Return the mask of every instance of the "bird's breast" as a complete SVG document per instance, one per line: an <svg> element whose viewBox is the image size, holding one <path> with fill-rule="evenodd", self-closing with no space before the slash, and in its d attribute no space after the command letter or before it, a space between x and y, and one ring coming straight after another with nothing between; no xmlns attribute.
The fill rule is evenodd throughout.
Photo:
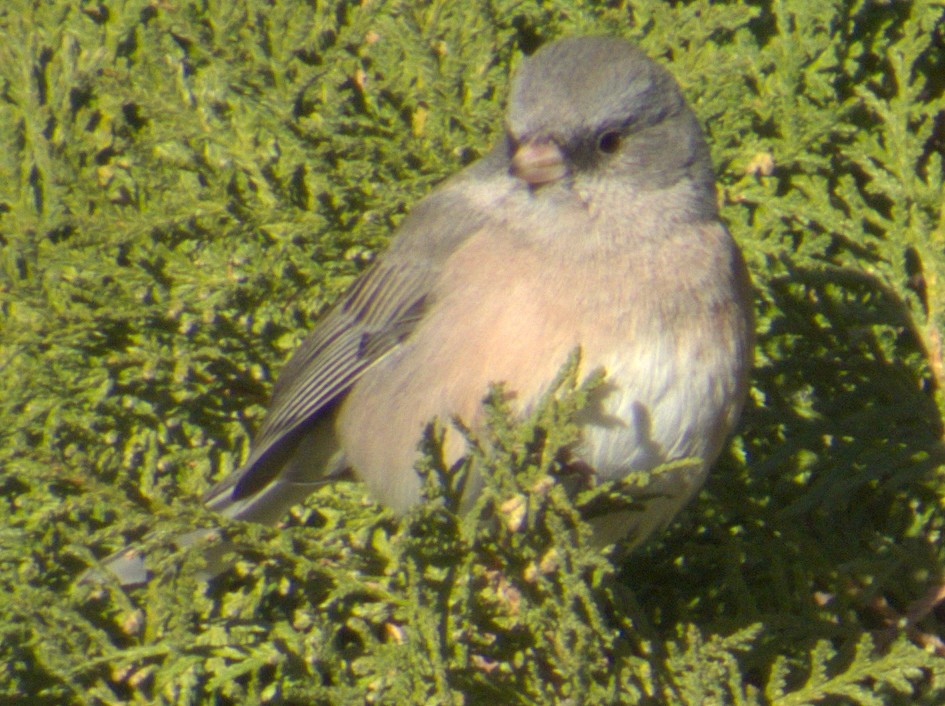
<svg viewBox="0 0 945 706"><path fill-rule="evenodd" d="M554 379L572 350L581 347L583 375L603 367L607 381L582 416L583 440L579 453L604 478L620 477L629 470L644 470L671 459L691 456L714 457L728 428L738 396L735 355L726 355L734 337L710 317L716 314L698 300L686 302L682 290L659 293L646 265L569 256L567 247L538 248L502 238L473 238L448 263L430 309L408 340L366 373L342 404L337 429L348 461L379 499L396 509L405 509L419 498L419 481L412 469L423 429L435 417L445 424L455 416L474 427L482 421L482 401L492 383L503 383L515 409L527 412ZM466 450L460 434L451 435L446 450L452 462Z"/></svg>

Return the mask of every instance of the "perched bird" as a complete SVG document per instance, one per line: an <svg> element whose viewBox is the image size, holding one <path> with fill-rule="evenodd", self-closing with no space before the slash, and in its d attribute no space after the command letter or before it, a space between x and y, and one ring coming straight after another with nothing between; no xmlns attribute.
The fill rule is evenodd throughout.
<svg viewBox="0 0 945 706"><path fill-rule="evenodd" d="M582 438L574 453L602 481L678 459L697 457L702 463L659 474L647 491L656 493L645 509L602 531L611 536L633 533L635 542L664 526L698 489L736 421L745 398L753 344L750 280L739 250L720 220L709 152L696 118L670 73L625 39L593 36L561 39L545 46L524 61L512 85L503 136L487 155L440 185L405 217L389 248L324 317L284 367L274 389L271 405L244 466L210 492L207 505L235 519L273 523L327 480L350 468L380 501L401 512L420 499L421 482L414 469L421 435L431 420L457 417L473 428L483 421L483 400L491 384L502 383L517 411L526 413L549 386L572 351L580 347L584 372L603 367L607 383L600 398L580 418ZM106 562L124 583L142 582L147 576L143 558L130 551ZM445 455L450 463L464 455L466 439L455 430L446 430ZM478 492L473 478L467 493Z"/></svg>

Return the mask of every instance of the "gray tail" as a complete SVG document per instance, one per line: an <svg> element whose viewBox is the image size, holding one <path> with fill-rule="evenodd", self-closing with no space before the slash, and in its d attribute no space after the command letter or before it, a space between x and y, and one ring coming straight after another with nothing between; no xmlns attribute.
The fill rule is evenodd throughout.
<svg viewBox="0 0 945 706"><path fill-rule="evenodd" d="M207 507L230 519L274 525L284 516L291 507L302 502L319 487L344 475L339 457L333 465L332 472L322 475L319 479L298 480L302 475L291 468L254 494L236 500L233 495L234 482L225 482L212 489L204 501ZM114 575L122 586L145 584L149 577L147 558L140 548L134 546L120 551L102 560L99 566L90 568L78 579L84 583L104 583L108 574ZM185 533L176 538L174 542L177 547L182 548L205 542L206 568L202 576L208 580L228 568L224 557L232 547L223 541L208 541L215 535L214 531L201 529Z"/></svg>

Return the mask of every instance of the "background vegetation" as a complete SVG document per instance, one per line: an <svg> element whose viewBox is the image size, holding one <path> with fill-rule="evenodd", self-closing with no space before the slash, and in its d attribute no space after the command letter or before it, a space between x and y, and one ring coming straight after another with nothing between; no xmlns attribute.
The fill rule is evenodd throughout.
<svg viewBox="0 0 945 706"><path fill-rule="evenodd" d="M945 252L945 3L814 0L699 1L283 2L276 0L6 0L0 17L0 702L33 704L366 703L945 704L943 580ZM241 560L210 585L195 578L202 558L170 551L168 540L184 527L217 525L195 500L210 484L239 465L280 366L322 311L372 259L412 202L485 151L499 130L508 74L524 55L556 36L588 32L628 35L671 67L707 128L718 171L724 215L749 258L757 289L759 347L751 401L740 430L702 494L665 535L622 560L587 548L584 526L546 474L551 446L574 432L566 421L583 394L570 378L536 418L513 425L495 410L492 489L472 516L457 518L432 442L426 461L431 500L402 522L369 502L357 484L336 484L296 511L282 530L226 525ZM150 532L158 575L143 589L75 584L85 567ZM547 446L521 452L537 427L551 431Z"/></svg>

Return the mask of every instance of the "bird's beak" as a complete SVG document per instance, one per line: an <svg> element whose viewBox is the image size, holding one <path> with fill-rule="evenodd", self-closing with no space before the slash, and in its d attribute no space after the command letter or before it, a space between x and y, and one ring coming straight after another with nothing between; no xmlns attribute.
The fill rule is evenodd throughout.
<svg viewBox="0 0 945 706"><path fill-rule="evenodd" d="M520 144L512 155L510 173L514 176L523 180L532 186L538 186L555 181L567 175L568 169L562 152L559 146L549 139L533 139Z"/></svg>

